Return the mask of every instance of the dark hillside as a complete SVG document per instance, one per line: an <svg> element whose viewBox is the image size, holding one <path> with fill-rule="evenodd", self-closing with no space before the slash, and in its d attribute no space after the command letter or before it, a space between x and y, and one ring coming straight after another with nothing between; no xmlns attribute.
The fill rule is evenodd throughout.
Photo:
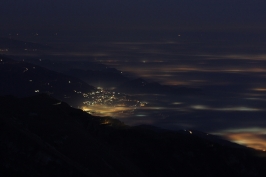
<svg viewBox="0 0 266 177"><path fill-rule="evenodd" d="M0 95L30 96L31 95L41 93L45 93L53 95L56 98L65 101L69 103L73 106L80 104L84 99L82 95L76 93L80 92L87 93L93 91L95 88L91 86L80 80L70 76L46 69L42 67L22 61L16 61L6 57L0 55Z"/></svg>
<svg viewBox="0 0 266 177"><path fill-rule="evenodd" d="M0 176L71 176L150 176L148 177L180 176L265 176L266 172L265 167L266 163L266 159L261 157L264 153L242 147L234 148L211 141L189 133L185 133L149 128L146 126L130 127L126 126L121 122L108 117L94 117L78 109L72 108L67 104L59 101L44 94L23 98L18 98L11 96L0 97L0 142L0 150L1 154L0 167Z"/></svg>
<svg viewBox="0 0 266 177"><path fill-rule="evenodd" d="M76 109L69 107L65 102L59 105L55 105L58 101L46 95L36 95L38 96L22 99L18 99L14 97L5 97L1 98L1 105L5 105L1 109L1 156L3 157L0 164L1 173L4 175L13 174L25 176L76 176L117 176L117 174L124 176L143 176L135 166L129 162L119 154L112 150L105 141L102 141L98 134L104 133L103 127L105 126L100 123L105 121L89 115L81 110Z"/></svg>
<svg viewBox="0 0 266 177"><path fill-rule="evenodd" d="M23 41L12 39L13 38L0 37L0 49L8 49L8 51L14 52L18 51L20 52L37 51L46 51L54 49L51 46L39 44L37 43Z"/></svg>

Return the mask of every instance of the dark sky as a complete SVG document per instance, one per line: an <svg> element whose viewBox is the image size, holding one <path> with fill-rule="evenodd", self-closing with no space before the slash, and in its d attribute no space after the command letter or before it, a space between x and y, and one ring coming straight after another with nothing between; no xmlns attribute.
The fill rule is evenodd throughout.
<svg viewBox="0 0 266 177"><path fill-rule="evenodd" d="M89 0L31 0L1 0L0 15L1 30L10 29L16 30L19 29L38 29L36 30L45 29L59 30L66 29L82 29L86 30L93 29L156 29L229 29L247 29L251 28L260 29L265 28L266 14L265 8L266 4L265 0L184 0L99 0L95 1Z"/></svg>

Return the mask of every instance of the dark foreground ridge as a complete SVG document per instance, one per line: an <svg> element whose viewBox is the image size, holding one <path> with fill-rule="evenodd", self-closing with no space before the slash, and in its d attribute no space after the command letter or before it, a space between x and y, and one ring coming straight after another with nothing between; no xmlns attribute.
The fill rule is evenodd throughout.
<svg viewBox="0 0 266 177"><path fill-rule="evenodd" d="M107 117L98 117L92 116L78 109L72 108L67 104L44 94L34 96L23 98L18 98L11 96L0 97L0 176L23 176L32 177L39 176L43 177L64 176L121 176L125 177L136 176L158 177L185 176L266 176L264 153L242 147L234 148L205 139L190 133L185 133L163 130L147 126L130 127L117 120Z"/></svg>

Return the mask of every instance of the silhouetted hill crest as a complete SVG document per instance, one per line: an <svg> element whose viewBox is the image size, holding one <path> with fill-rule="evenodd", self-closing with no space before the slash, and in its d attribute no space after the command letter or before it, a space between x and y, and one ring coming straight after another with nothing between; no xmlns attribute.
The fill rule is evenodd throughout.
<svg viewBox="0 0 266 177"><path fill-rule="evenodd" d="M54 104L61 102L49 96L41 94L32 97L22 98L17 98L13 96L8 96L0 97L0 102L2 106L0 108L0 126L1 130L0 139L0 154L2 158L0 160L0 172L1 176L15 175L20 176L83 176L145 176L149 177L182 176L265 176L266 172L265 167L266 163L266 159L256 156L259 151L243 148L234 148L205 139L194 134L171 131L159 131L155 127L149 126L145 126L129 127L122 124L118 126L107 126L101 123L108 121L112 121L111 118L104 118L92 116L79 109L72 108L66 104ZM34 117L29 113L35 113ZM266 155L262 151L261 155Z"/></svg>

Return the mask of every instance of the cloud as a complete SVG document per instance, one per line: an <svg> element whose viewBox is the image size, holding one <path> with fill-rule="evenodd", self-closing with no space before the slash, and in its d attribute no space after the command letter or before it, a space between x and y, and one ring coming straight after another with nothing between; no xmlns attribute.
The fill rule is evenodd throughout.
<svg viewBox="0 0 266 177"><path fill-rule="evenodd" d="M225 130L218 133L227 139L228 139L239 144L241 144L250 147L260 150L266 150L266 128L252 127L247 127L249 128L233 129Z"/></svg>

